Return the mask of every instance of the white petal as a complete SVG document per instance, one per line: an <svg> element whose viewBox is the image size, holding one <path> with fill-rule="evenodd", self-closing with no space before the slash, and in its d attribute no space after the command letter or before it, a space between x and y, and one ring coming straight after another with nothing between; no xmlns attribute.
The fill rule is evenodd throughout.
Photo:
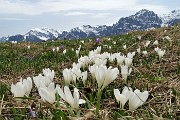
<svg viewBox="0 0 180 120"><path fill-rule="evenodd" d="M13 84L11 84L11 92L14 94L16 92L16 88L14 87L17 87Z"/></svg>
<svg viewBox="0 0 180 120"><path fill-rule="evenodd" d="M129 109L132 111L136 109L140 106L147 100L148 96L148 91L142 92L144 93L140 92L137 88L133 93L134 94L131 94L129 101Z"/></svg>
<svg viewBox="0 0 180 120"><path fill-rule="evenodd" d="M141 96L141 98L143 101L142 105L145 101L146 103L146 99L147 100L149 95L148 91L144 91Z"/></svg>
<svg viewBox="0 0 180 120"><path fill-rule="evenodd" d="M132 92L133 94L132 88L129 87L129 88L125 86L122 92L123 96L124 95L129 99L131 95Z"/></svg>
<svg viewBox="0 0 180 120"><path fill-rule="evenodd" d="M26 94L28 97L32 88L32 80L29 76L27 79L23 81L23 84L25 84L26 90Z"/></svg>
<svg viewBox="0 0 180 120"><path fill-rule="evenodd" d="M120 94L120 91L118 89L114 89L114 94L116 98L117 101L120 102L122 108L124 108L124 106L128 99L124 94Z"/></svg>
<svg viewBox="0 0 180 120"><path fill-rule="evenodd" d="M39 93L42 98L43 99L47 101L51 104L55 102L55 98L54 100L55 97L51 96L50 92L46 89L44 88L39 88Z"/></svg>
<svg viewBox="0 0 180 120"><path fill-rule="evenodd" d="M132 111L136 109L140 106L141 103L140 100L137 95L133 92L132 94L131 92L131 96L129 98L129 110Z"/></svg>
<svg viewBox="0 0 180 120"><path fill-rule="evenodd" d="M14 97L24 97L25 93L26 93L26 89L24 85L16 84L17 85L13 88L15 88L15 92Z"/></svg>
<svg viewBox="0 0 180 120"><path fill-rule="evenodd" d="M85 104L87 102L85 100L81 99L79 99L79 104Z"/></svg>
<svg viewBox="0 0 180 120"><path fill-rule="evenodd" d="M128 74L129 76L132 71L132 68L130 68Z"/></svg>
<svg viewBox="0 0 180 120"><path fill-rule="evenodd" d="M49 84L48 89L49 90L52 92L54 91L55 87L54 83L53 82Z"/></svg>
<svg viewBox="0 0 180 120"><path fill-rule="evenodd" d="M120 96L120 103L122 108L124 108L125 103L129 100L128 99L125 95L121 94L120 94L119 98Z"/></svg>
<svg viewBox="0 0 180 120"><path fill-rule="evenodd" d="M114 89L114 93L115 97L118 102L120 101L120 93L119 89Z"/></svg>
<svg viewBox="0 0 180 120"><path fill-rule="evenodd" d="M74 108L78 108L79 106L79 93L77 88L74 88L74 93L73 94L74 98L74 102L72 107Z"/></svg>
<svg viewBox="0 0 180 120"><path fill-rule="evenodd" d="M68 102L72 107L74 103L74 99L68 86L65 86L64 89L64 93L66 97L67 102Z"/></svg>
<svg viewBox="0 0 180 120"><path fill-rule="evenodd" d="M62 89L58 86L56 86L56 89L58 93L63 100L67 102L66 99L65 95Z"/></svg>

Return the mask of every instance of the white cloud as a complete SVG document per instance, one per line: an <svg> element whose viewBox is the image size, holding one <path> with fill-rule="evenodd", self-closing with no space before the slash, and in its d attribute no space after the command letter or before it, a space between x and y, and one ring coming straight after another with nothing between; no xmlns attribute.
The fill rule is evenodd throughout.
<svg viewBox="0 0 180 120"><path fill-rule="evenodd" d="M137 11L138 11L145 8L145 9L153 11L158 14L161 14L170 12L170 9L169 9L164 6L154 5L152 6L148 4L143 4L145 5L139 5L133 8L132 9L132 10Z"/></svg>
<svg viewBox="0 0 180 120"><path fill-rule="evenodd" d="M97 18L103 18L107 17L111 15L111 13L94 13L92 17Z"/></svg>
<svg viewBox="0 0 180 120"><path fill-rule="evenodd" d="M146 4L139 4L138 2L139 0L95 0L40 0L36 2L20 0L0 0L0 14L19 14L36 15L46 13L57 13L62 11L75 10L81 11L84 10L101 10L99 11L108 10L119 10L134 11L139 8L139 9L146 8L146 9L151 8L155 9L158 11L167 11L166 7L160 5ZM74 15L84 15L85 13L75 12ZM68 15L72 15L74 14L70 14Z"/></svg>
<svg viewBox="0 0 180 120"><path fill-rule="evenodd" d="M77 11L79 12L69 12L64 15L68 16L72 16L85 15L92 14L90 13L81 12Z"/></svg>
<svg viewBox="0 0 180 120"><path fill-rule="evenodd" d="M29 20L31 19L18 18L0 18L0 21L20 21Z"/></svg>

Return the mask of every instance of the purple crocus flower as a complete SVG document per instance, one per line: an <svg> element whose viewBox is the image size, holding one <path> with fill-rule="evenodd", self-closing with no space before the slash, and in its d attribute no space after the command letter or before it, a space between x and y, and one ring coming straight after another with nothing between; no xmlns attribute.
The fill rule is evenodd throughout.
<svg viewBox="0 0 180 120"><path fill-rule="evenodd" d="M99 43L100 42L100 38L96 38L96 43Z"/></svg>
<svg viewBox="0 0 180 120"><path fill-rule="evenodd" d="M64 45L61 45L60 48L63 49L65 48Z"/></svg>
<svg viewBox="0 0 180 120"><path fill-rule="evenodd" d="M29 108L30 112L30 116L32 117L36 117L36 112L31 109L31 107Z"/></svg>

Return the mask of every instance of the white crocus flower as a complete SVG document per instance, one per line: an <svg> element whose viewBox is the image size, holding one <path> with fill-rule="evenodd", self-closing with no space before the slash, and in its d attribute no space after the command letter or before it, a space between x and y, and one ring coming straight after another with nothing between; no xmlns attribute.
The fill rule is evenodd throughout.
<svg viewBox="0 0 180 120"><path fill-rule="evenodd" d="M96 70L98 67L98 66L94 64L93 66L89 66L89 70L93 78L95 78L95 74Z"/></svg>
<svg viewBox="0 0 180 120"><path fill-rule="evenodd" d="M140 92L137 88L133 93L132 91L130 95L129 96L129 110L132 111L136 110L139 106L143 105L144 103L147 99L149 95L148 91Z"/></svg>
<svg viewBox="0 0 180 120"><path fill-rule="evenodd" d="M40 87L38 90L40 95L43 100L49 102L51 104L53 104L55 101L55 96L56 90L54 84L55 83L50 83L48 87Z"/></svg>
<svg viewBox="0 0 180 120"><path fill-rule="evenodd" d="M82 74L81 78L83 82L84 86L87 79L88 75L86 70L85 72L82 72Z"/></svg>
<svg viewBox="0 0 180 120"><path fill-rule="evenodd" d="M80 73L82 73L80 69L80 68L73 67L71 70L72 74L72 76L74 84L76 84L76 80L79 80L81 78L82 74Z"/></svg>
<svg viewBox="0 0 180 120"><path fill-rule="evenodd" d="M101 52L101 46L99 46L96 48L97 49L93 51L97 54L100 54Z"/></svg>
<svg viewBox="0 0 180 120"><path fill-rule="evenodd" d="M52 81L55 75L55 74L54 70L50 70L48 67L47 69L43 69L43 73L45 77L47 77Z"/></svg>
<svg viewBox="0 0 180 120"><path fill-rule="evenodd" d="M101 65L101 66L96 67L95 72L95 77L97 81L98 85L98 88L102 90L112 82L116 79L119 73L119 70L116 68L112 69L111 65L108 69L106 66Z"/></svg>
<svg viewBox="0 0 180 120"><path fill-rule="evenodd" d="M119 56L121 56L121 52L118 52L113 54L115 57L116 58Z"/></svg>
<svg viewBox="0 0 180 120"><path fill-rule="evenodd" d="M71 84L70 83L73 79L71 69L67 69L67 68L63 70L63 74L64 80L66 84L67 85Z"/></svg>
<svg viewBox="0 0 180 120"><path fill-rule="evenodd" d="M73 68L75 68L80 69L82 65L82 63L80 62L77 63L73 62L72 67Z"/></svg>
<svg viewBox="0 0 180 120"><path fill-rule="evenodd" d="M120 56L122 55L116 57L118 65L120 66L123 65L124 59L125 61L125 56Z"/></svg>
<svg viewBox="0 0 180 120"><path fill-rule="evenodd" d="M25 93L28 97L30 93L32 88L32 80L29 76L28 78L23 80L23 85L25 85L26 93Z"/></svg>
<svg viewBox="0 0 180 120"><path fill-rule="evenodd" d="M172 40L169 36L165 36L164 39L168 40L170 43Z"/></svg>
<svg viewBox="0 0 180 120"><path fill-rule="evenodd" d="M115 54L110 54L109 59L110 62L113 63L116 57Z"/></svg>
<svg viewBox="0 0 180 120"><path fill-rule="evenodd" d="M14 95L14 97L24 97L24 96L26 92L26 87L22 82L22 78L21 81L16 83L15 85L13 84L11 84L11 91Z"/></svg>
<svg viewBox="0 0 180 120"><path fill-rule="evenodd" d="M55 48L52 48L53 53L55 50Z"/></svg>
<svg viewBox="0 0 180 120"><path fill-rule="evenodd" d="M118 103L119 101L120 103L120 108L124 108L124 106L128 100L128 97L125 96L128 95L124 93L126 92L122 92L122 93L121 95L119 89L114 89L114 95Z"/></svg>
<svg viewBox="0 0 180 120"><path fill-rule="evenodd" d="M79 57L79 54L80 50L76 50L76 56Z"/></svg>
<svg viewBox="0 0 180 120"><path fill-rule="evenodd" d="M80 44L78 49L80 52L81 46Z"/></svg>
<svg viewBox="0 0 180 120"><path fill-rule="evenodd" d="M22 81L22 77L19 82L18 82L14 85L13 83L11 86L11 91L14 95L14 97L23 97L25 95L29 96L30 93L32 88L32 80L29 76L27 79L23 79Z"/></svg>
<svg viewBox="0 0 180 120"><path fill-rule="evenodd" d="M30 49L30 45L29 46L28 44L27 49Z"/></svg>
<svg viewBox="0 0 180 120"><path fill-rule="evenodd" d="M122 48L127 49L127 46L125 45L122 46L124 47Z"/></svg>
<svg viewBox="0 0 180 120"><path fill-rule="evenodd" d="M148 54L147 51L142 51L143 54L146 55Z"/></svg>
<svg viewBox="0 0 180 120"><path fill-rule="evenodd" d="M37 76L33 77L33 80L36 87L38 88L44 86L42 87L46 86L44 82L44 77L40 74Z"/></svg>
<svg viewBox="0 0 180 120"><path fill-rule="evenodd" d="M159 56L159 58L162 58L164 56L165 52L165 50L163 50L159 49L157 52Z"/></svg>
<svg viewBox="0 0 180 120"><path fill-rule="evenodd" d="M133 59L128 57L126 57L124 58L125 64L125 65L130 66L131 66Z"/></svg>
<svg viewBox="0 0 180 120"><path fill-rule="evenodd" d="M12 44L17 44L17 41L11 41Z"/></svg>
<svg viewBox="0 0 180 120"><path fill-rule="evenodd" d="M133 92L132 88L130 87L125 86L123 89L122 94L126 96L126 98L128 98L129 99L131 95L131 92Z"/></svg>
<svg viewBox="0 0 180 120"><path fill-rule="evenodd" d="M130 53L132 52L128 52L127 57L129 58L133 58L135 55L135 50L134 52Z"/></svg>
<svg viewBox="0 0 180 120"><path fill-rule="evenodd" d="M140 55L140 48L138 48L137 51Z"/></svg>
<svg viewBox="0 0 180 120"><path fill-rule="evenodd" d="M109 50L110 49L113 47L109 46Z"/></svg>
<svg viewBox="0 0 180 120"><path fill-rule="evenodd" d="M147 47L148 47L151 41L148 40L148 42L147 40L144 46Z"/></svg>
<svg viewBox="0 0 180 120"><path fill-rule="evenodd" d="M156 50L154 51L158 52L159 48L157 47L153 49Z"/></svg>
<svg viewBox="0 0 180 120"><path fill-rule="evenodd" d="M153 45L158 45L159 44L157 39L156 41L154 41Z"/></svg>
<svg viewBox="0 0 180 120"><path fill-rule="evenodd" d="M121 72L122 78L126 81L127 80L127 76L129 76L132 70L132 68L129 69L127 65L122 65L121 68Z"/></svg>
<svg viewBox="0 0 180 120"><path fill-rule="evenodd" d="M65 48L63 51L63 54L67 54L65 53L67 52Z"/></svg>
<svg viewBox="0 0 180 120"><path fill-rule="evenodd" d="M107 52L103 52L105 53L100 54L100 58L102 59L106 59L110 58L111 55L115 56L113 55L115 54L111 54Z"/></svg>
<svg viewBox="0 0 180 120"><path fill-rule="evenodd" d="M88 56L83 56L85 57L80 57L78 60L78 61L81 65L83 68L87 66L88 66L89 62L90 61Z"/></svg>
<svg viewBox="0 0 180 120"><path fill-rule="evenodd" d="M79 99L79 92L77 88L74 88L74 91L73 95L72 95L70 90L68 86L65 86L64 88L64 92L58 85L56 88L58 93L63 100L70 104L71 107L75 109L75 108L79 108L79 104L83 104L87 102L86 101L82 99Z"/></svg>
<svg viewBox="0 0 180 120"><path fill-rule="evenodd" d="M59 47L56 47L56 51L58 52L59 51Z"/></svg>
<svg viewBox="0 0 180 120"><path fill-rule="evenodd" d="M95 77L97 81L98 85L99 90L101 88L103 83L105 79L105 74L107 70L107 68L108 67L104 66L100 65L102 66L98 66L95 71Z"/></svg>
<svg viewBox="0 0 180 120"><path fill-rule="evenodd" d="M119 73L119 72L118 68L114 68L112 69L111 65L107 70L105 75L105 79L103 83L103 85L101 89L103 89L116 79Z"/></svg>
<svg viewBox="0 0 180 120"><path fill-rule="evenodd" d="M81 43L84 44L84 41L82 39Z"/></svg>
<svg viewBox="0 0 180 120"><path fill-rule="evenodd" d="M140 40L143 38L140 36L137 37L139 41Z"/></svg>
<svg viewBox="0 0 180 120"><path fill-rule="evenodd" d="M45 86L47 86L52 82L50 78L45 76L42 76L42 74L38 74L40 75L33 77L33 80L37 88Z"/></svg>
<svg viewBox="0 0 180 120"><path fill-rule="evenodd" d="M103 59L97 58L95 60L95 64L98 65L102 65L100 64L105 65L106 65L107 61L107 59Z"/></svg>

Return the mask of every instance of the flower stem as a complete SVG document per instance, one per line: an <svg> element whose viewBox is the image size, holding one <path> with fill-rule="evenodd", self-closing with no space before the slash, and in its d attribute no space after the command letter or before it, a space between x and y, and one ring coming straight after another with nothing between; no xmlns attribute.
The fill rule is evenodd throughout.
<svg viewBox="0 0 180 120"><path fill-rule="evenodd" d="M97 97L96 112L97 115L99 112L100 106L100 102L102 94L102 90L98 90Z"/></svg>

